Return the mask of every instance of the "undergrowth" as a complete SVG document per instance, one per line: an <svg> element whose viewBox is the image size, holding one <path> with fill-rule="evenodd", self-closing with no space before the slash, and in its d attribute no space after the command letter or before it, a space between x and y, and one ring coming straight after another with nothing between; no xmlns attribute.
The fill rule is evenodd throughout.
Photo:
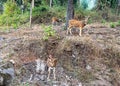
<svg viewBox="0 0 120 86"><path fill-rule="evenodd" d="M120 26L120 21L116 21L118 22L110 22L110 26L111 28L115 28L116 26Z"/></svg>
<svg viewBox="0 0 120 86"><path fill-rule="evenodd" d="M11 27L11 26L15 29L16 29L21 25L26 23L29 22L30 10L30 6L25 10L23 14L20 8L20 6L18 6L15 2L11 1L8 0L4 5L5 11L4 9L3 14L0 15L0 26L6 26ZM66 19L66 12L67 8L66 6L62 6L58 5L60 6L54 5L54 6L50 8L49 6L45 4L40 4L42 5L35 6L35 8L33 8L32 17L32 22L33 24L38 23L47 23L51 22L51 18L54 16L59 18L60 20L61 18L64 23ZM112 10L110 9L108 9L106 13L106 10L101 11L101 10L98 11L94 9L92 10L86 10L80 7L77 7L73 10L75 11L74 16L76 19L81 20L88 16L90 16L90 20L89 18L88 23L100 22L105 23L111 19L112 20L116 18L116 15L110 11ZM120 22L116 23L118 24L110 23L110 27L114 28L115 27L119 25L120 25ZM29 4L30 5L30 2Z"/></svg>
<svg viewBox="0 0 120 86"><path fill-rule="evenodd" d="M51 37L57 35L55 34L55 30L52 29L52 26L48 26L42 25L42 26L44 33L43 40L48 40L50 36Z"/></svg>

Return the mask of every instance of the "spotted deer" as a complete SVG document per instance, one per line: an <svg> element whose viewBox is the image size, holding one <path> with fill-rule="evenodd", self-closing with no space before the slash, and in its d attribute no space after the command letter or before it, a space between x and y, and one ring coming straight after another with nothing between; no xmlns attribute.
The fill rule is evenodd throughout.
<svg viewBox="0 0 120 86"><path fill-rule="evenodd" d="M49 55L48 59L47 60L48 71L48 75L47 80L51 80L50 79L51 70L53 70L54 79L56 79L56 73L55 75L56 70L57 60L56 58L52 57L52 55Z"/></svg>
<svg viewBox="0 0 120 86"><path fill-rule="evenodd" d="M56 18L58 17L52 17L52 25L56 25L60 22L63 20Z"/></svg>
<svg viewBox="0 0 120 86"><path fill-rule="evenodd" d="M70 31L70 34L72 34L72 31L71 31L73 27L78 28L79 28L79 36L83 35L82 34L82 30L84 27L84 25L85 27L89 18L89 17L86 18L84 18L86 19L81 21L74 19L69 20L69 21L68 25L69 23L67 30L67 35Z"/></svg>

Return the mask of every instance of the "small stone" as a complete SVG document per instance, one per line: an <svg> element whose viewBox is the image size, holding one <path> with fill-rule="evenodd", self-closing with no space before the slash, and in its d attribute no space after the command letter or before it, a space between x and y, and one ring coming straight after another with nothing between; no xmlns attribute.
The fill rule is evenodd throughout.
<svg viewBox="0 0 120 86"><path fill-rule="evenodd" d="M91 70L91 66L89 65L87 65L86 68L87 70Z"/></svg>
<svg viewBox="0 0 120 86"><path fill-rule="evenodd" d="M78 86L82 86L82 83L78 83Z"/></svg>

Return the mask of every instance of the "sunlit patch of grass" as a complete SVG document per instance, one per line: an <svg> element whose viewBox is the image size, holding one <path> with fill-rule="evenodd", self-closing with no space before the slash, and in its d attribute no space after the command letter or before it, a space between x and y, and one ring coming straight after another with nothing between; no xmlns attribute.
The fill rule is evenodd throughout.
<svg viewBox="0 0 120 86"><path fill-rule="evenodd" d="M8 28L11 26L1 26L0 28L0 32L7 32L11 29Z"/></svg>
<svg viewBox="0 0 120 86"><path fill-rule="evenodd" d="M115 24L113 23L111 23L110 26L111 28L115 28Z"/></svg>
<svg viewBox="0 0 120 86"><path fill-rule="evenodd" d="M111 22L110 25L111 28L115 28L116 26L120 26L120 21L116 21L118 22Z"/></svg>
<svg viewBox="0 0 120 86"><path fill-rule="evenodd" d="M52 26L48 26L42 25L42 28L44 32L43 40L48 40L50 36L51 37L56 36L56 34L55 30L53 30Z"/></svg>
<svg viewBox="0 0 120 86"><path fill-rule="evenodd" d="M112 22L111 21L110 26L111 28L115 28L116 26L116 24Z"/></svg>

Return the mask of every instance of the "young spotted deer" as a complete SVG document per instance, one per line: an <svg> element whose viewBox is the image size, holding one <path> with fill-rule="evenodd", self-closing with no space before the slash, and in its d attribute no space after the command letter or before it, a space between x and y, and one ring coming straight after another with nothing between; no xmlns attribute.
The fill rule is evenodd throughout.
<svg viewBox="0 0 120 86"><path fill-rule="evenodd" d="M60 22L63 20L56 18L58 17L52 17L52 25L56 25Z"/></svg>
<svg viewBox="0 0 120 86"><path fill-rule="evenodd" d="M84 19L86 20L79 21L75 19L73 19L69 20L69 25L67 29L67 34L70 32L71 35L72 33L71 31L73 27L78 28L79 28L79 33L80 37L82 34L82 30L84 27L84 25L85 27L89 18L88 16L87 18Z"/></svg>
<svg viewBox="0 0 120 86"><path fill-rule="evenodd" d="M47 80L51 80L50 79L51 70L53 70L54 79L56 79L56 73L55 75L56 70L57 60L56 58L52 57L52 55L49 55L48 59L47 60L48 71L48 75Z"/></svg>

